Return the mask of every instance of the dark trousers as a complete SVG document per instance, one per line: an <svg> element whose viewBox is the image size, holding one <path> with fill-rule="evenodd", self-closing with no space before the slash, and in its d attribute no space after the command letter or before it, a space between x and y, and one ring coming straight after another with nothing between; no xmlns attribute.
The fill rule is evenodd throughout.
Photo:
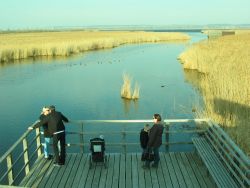
<svg viewBox="0 0 250 188"><path fill-rule="evenodd" d="M148 148L148 152L152 152L153 150L154 156L154 164L157 165L158 165L158 164L160 160L159 151L159 147L155 148ZM145 165L149 166L150 165L150 161L147 160L145 164Z"/></svg>
<svg viewBox="0 0 250 188"><path fill-rule="evenodd" d="M64 165L65 161L65 133L63 132L58 134L53 135L53 147L55 155L55 163L63 163ZM60 151L59 153L58 143L60 140Z"/></svg>

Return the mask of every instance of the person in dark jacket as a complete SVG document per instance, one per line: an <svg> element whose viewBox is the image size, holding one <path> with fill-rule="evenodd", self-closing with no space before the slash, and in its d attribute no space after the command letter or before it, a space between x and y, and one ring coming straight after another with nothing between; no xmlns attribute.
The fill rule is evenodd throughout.
<svg viewBox="0 0 250 188"><path fill-rule="evenodd" d="M149 135L148 135L150 128L149 124L146 124L142 130L141 128L140 135L140 143L142 150L142 152L141 161L145 161L146 160L147 146L149 138Z"/></svg>
<svg viewBox="0 0 250 188"><path fill-rule="evenodd" d="M150 130L149 133L149 140L147 146L149 152L153 151L154 155L154 162L152 166L153 167L157 168L160 160L159 153L159 148L162 144L162 136L164 127L161 121L161 116L158 114L154 114L153 118L154 122L154 124ZM143 167L145 168L149 168L150 166L150 162L148 159Z"/></svg>
<svg viewBox="0 0 250 188"><path fill-rule="evenodd" d="M37 128L47 123L48 125L48 130L51 135L53 135L53 147L55 155L55 160L54 165L59 166L64 165L65 161L65 127L63 123L64 122L68 122L68 120L62 113L55 110L55 106L50 106L49 109L50 113L40 121L33 126L35 127L29 127L29 129ZM58 141L60 144L60 152L58 146L58 145Z"/></svg>
<svg viewBox="0 0 250 188"><path fill-rule="evenodd" d="M52 135L49 133L48 129L48 125L47 123L42 125L44 132L44 155L45 159L46 159L50 160L52 157L52 156L49 151L49 146ZM43 107L40 117L39 118L41 122L49 113L49 108L47 107Z"/></svg>

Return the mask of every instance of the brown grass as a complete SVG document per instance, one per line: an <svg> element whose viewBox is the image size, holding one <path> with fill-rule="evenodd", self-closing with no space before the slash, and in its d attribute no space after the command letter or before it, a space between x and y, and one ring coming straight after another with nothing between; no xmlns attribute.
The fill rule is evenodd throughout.
<svg viewBox="0 0 250 188"><path fill-rule="evenodd" d="M250 156L250 146L249 148L250 139L250 92L250 34L246 32L241 34L221 37L213 40L203 41L190 47L190 48L179 56L185 69L194 69L206 74L200 74L197 84L203 96L205 104L205 112L206 116L211 118L222 125L238 145Z"/></svg>
<svg viewBox="0 0 250 188"><path fill-rule="evenodd" d="M63 32L41 32L19 33L12 33L6 34L0 33L0 62L5 62L32 57L43 56L68 56L72 54L80 53L85 51L101 49L106 48L112 48L123 44L132 43L152 42L169 41L173 41L188 40L189 36L185 34L181 33L150 32L144 32L140 31L136 32L122 31L121 32L117 31L65 31Z"/></svg>

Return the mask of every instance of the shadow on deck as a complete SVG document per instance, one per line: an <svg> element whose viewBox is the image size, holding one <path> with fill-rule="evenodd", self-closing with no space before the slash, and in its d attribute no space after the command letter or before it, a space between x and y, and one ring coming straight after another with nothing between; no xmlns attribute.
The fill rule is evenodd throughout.
<svg viewBox="0 0 250 188"><path fill-rule="evenodd" d="M27 187L47 187L45 188L54 187L87 187L85 188L94 187L121 188L130 187L155 187L153 188L162 187L188 187L192 188L201 187L216 187L214 182L207 172L206 168L195 152L185 153L181 152L177 153L168 153L160 153L161 160L158 169L153 168L144 170L142 167L141 154L137 153L117 154L107 154L108 164L106 170L103 165L95 165L89 170L89 155L85 154L75 153L67 154L66 162L65 166L59 167L54 166L52 160L48 161L40 157L34 166L34 167L21 183L20 186Z"/></svg>

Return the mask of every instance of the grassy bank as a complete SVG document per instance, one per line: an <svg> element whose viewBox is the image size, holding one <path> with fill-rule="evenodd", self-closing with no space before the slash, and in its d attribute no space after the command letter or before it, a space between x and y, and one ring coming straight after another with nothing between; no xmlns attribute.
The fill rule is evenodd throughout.
<svg viewBox="0 0 250 188"><path fill-rule="evenodd" d="M196 83L203 96L205 104L205 110L204 112L206 116L211 118L222 125L229 134L242 149L250 156L250 145L249 147L250 139L250 91L250 35L248 31L241 34L226 36L218 38L218 39L203 41L192 46L179 56L185 69L194 69L200 72L198 80Z"/></svg>
<svg viewBox="0 0 250 188"><path fill-rule="evenodd" d="M134 43L150 42L171 41L188 40L189 36L185 34L181 33L148 32L130 32L126 31L122 32L114 31L67 31L62 32L41 32L19 33L0 34L0 62L5 62L32 57L43 56L67 56L85 51L101 49L108 48L112 48L123 44Z"/></svg>

